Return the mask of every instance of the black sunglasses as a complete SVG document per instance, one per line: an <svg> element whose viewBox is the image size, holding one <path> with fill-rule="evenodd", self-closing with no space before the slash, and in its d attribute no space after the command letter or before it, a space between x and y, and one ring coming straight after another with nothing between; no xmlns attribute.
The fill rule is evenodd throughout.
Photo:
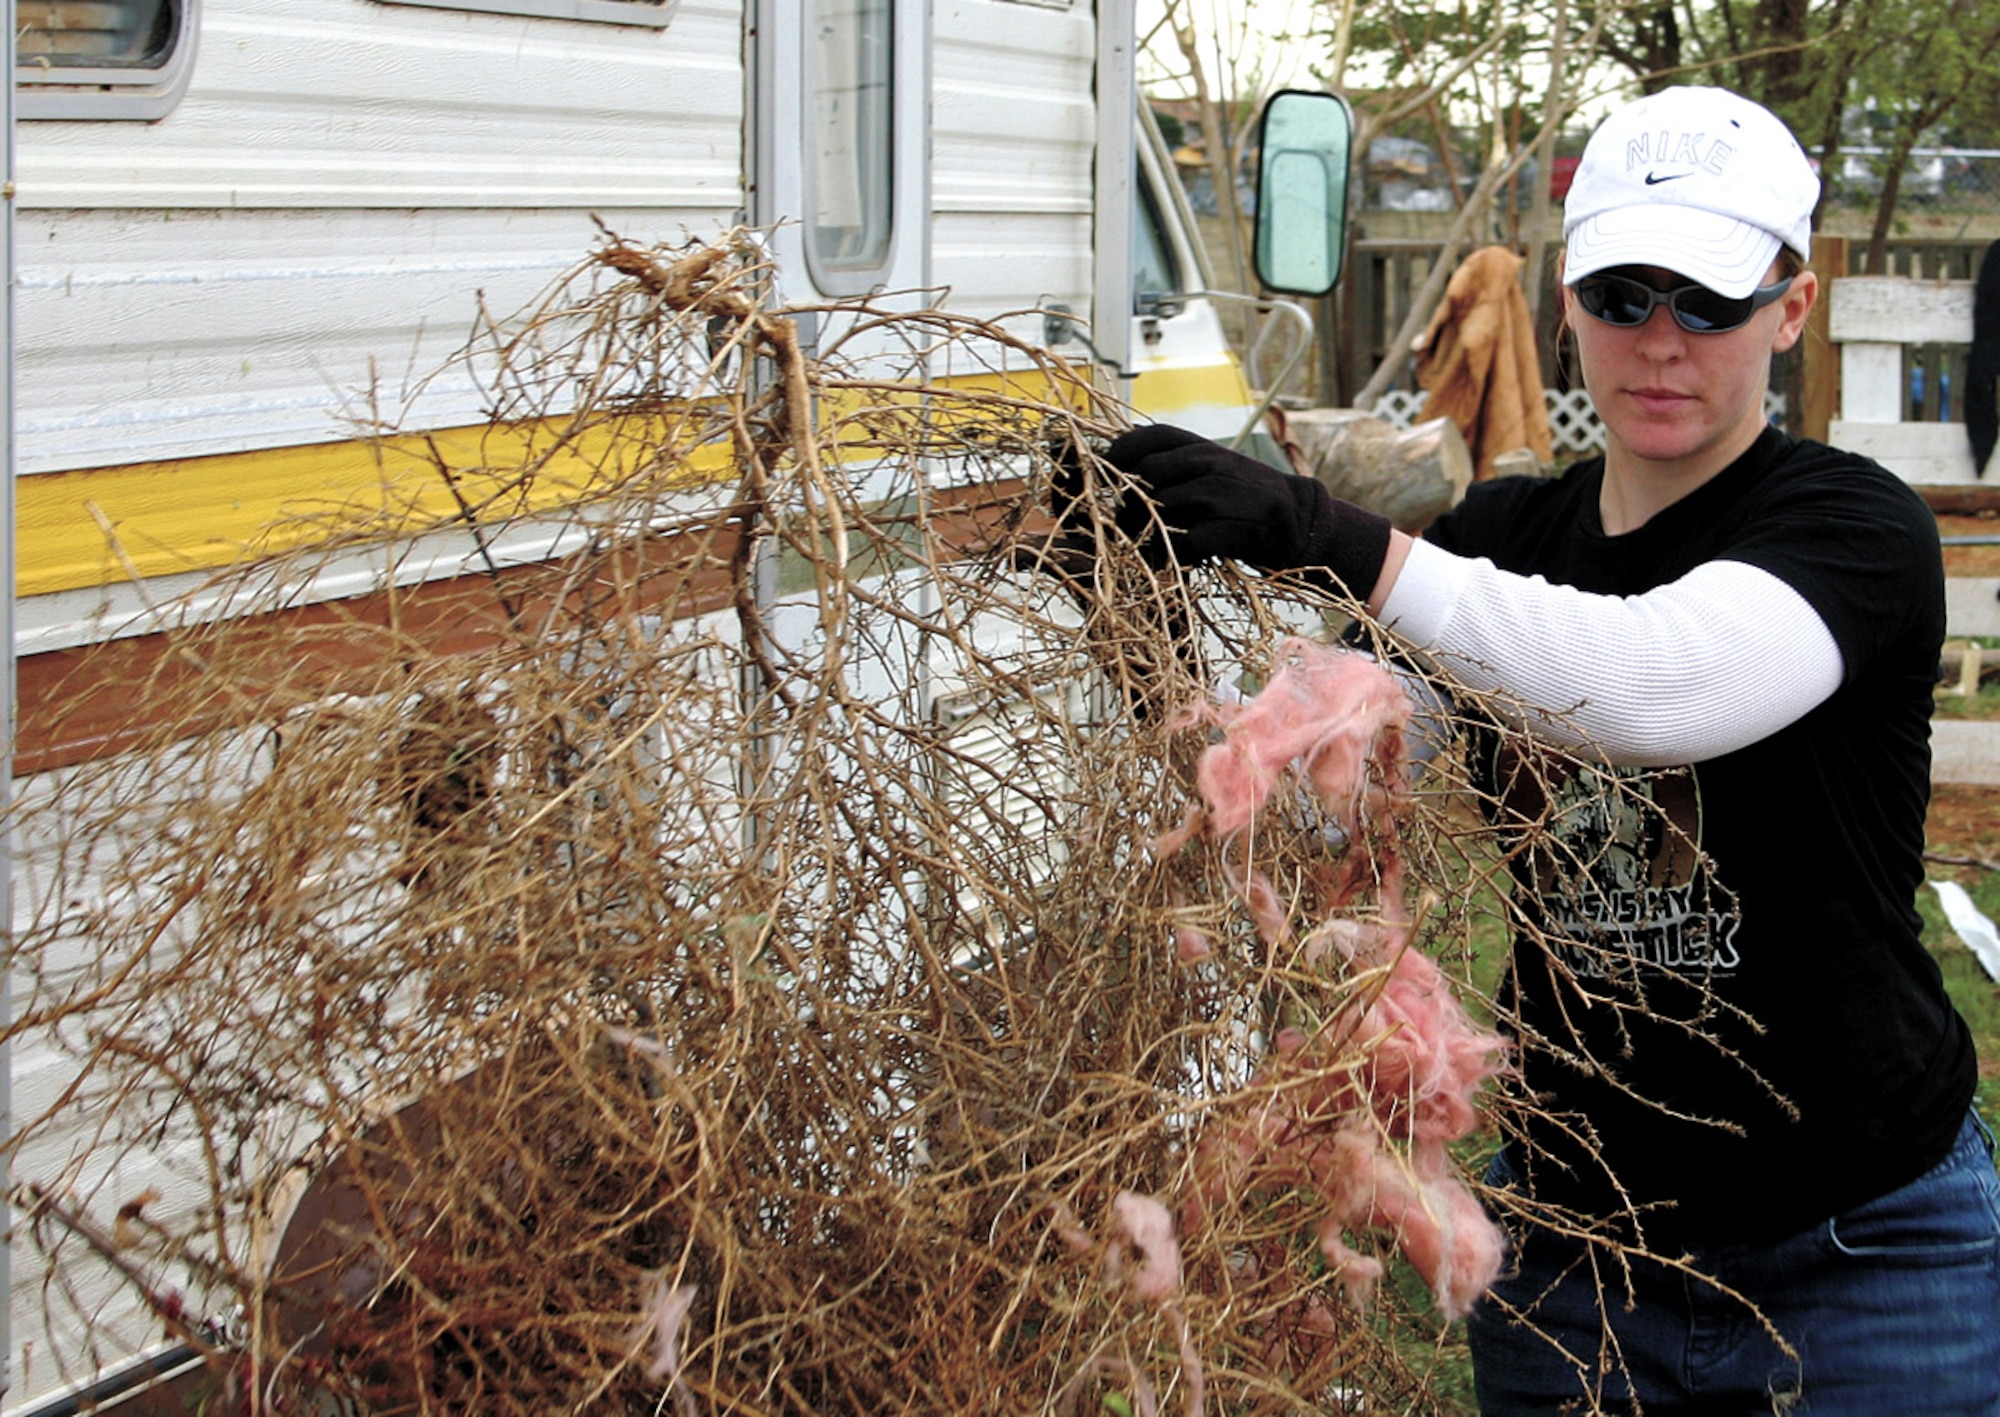
<svg viewBox="0 0 2000 1417"><path fill-rule="evenodd" d="M1582 277L1573 288L1579 303L1591 316L1616 327L1637 327L1647 322L1656 306L1665 304L1681 329L1697 334L1729 332L1746 324L1755 311L1779 299L1792 283L1792 277L1761 287L1744 297L1726 297L1694 282L1663 291L1631 277L1601 273Z"/></svg>

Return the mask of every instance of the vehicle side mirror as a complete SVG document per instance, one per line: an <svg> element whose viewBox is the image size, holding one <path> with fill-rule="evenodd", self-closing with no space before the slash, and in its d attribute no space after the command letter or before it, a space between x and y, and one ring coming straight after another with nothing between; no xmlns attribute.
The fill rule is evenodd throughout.
<svg viewBox="0 0 2000 1417"><path fill-rule="evenodd" d="M1261 116L1254 252L1257 277L1266 289L1294 295L1317 296L1327 294L1339 280L1344 256L1353 123L1350 108L1338 95L1289 89L1272 96Z"/></svg>

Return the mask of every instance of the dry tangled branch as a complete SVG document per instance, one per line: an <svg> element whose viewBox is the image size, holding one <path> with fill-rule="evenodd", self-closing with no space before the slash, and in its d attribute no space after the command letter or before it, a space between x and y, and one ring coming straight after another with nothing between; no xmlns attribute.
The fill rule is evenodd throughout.
<svg viewBox="0 0 2000 1417"><path fill-rule="evenodd" d="M1109 520L1114 475L1091 452L1116 419L1067 369L988 324L856 305L812 311L824 334L808 359L748 237L673 252L608 240L588 264L465 355L489 389L493 430L476 465L433 448L425 495L331 514L318 545L231 574L130 699L117 753L34 781L20 800L27 992L12 1034L62 1051L72 1079L14 1138L17 1196L56 1276L98 1251L170 1332L201 1338L192 1314L237 1316L216 1361L242 1411L295 1411L308 1399L370 1413L765 1412L1295 1411L1365 1393L1370 1411L1421 1410L1424 1379L1397 1336L1436 1328L1396 1285L1368 1294L1399 1248L1457 1312L1497 1258L1450 1149L1474 1130L1470 1088L1501 1062L1492 1039L1457 1014L1450 1087L1413 1054L1467 963L1476 914L1505 908L1496 881L1548 841L1470 810L1453 753L1407 790L1406 706L1351 725L1339 774L1298 788L1286 761L1332 762L1317 739L1274 756L1251 809L1190 834L1200 755L1234 720L1215 688L1255 689L1299 658L1282 638L1341 612L1312 587L1148 564ZM102 1303L52 1280L47 1303L87 1334ZM1502 707L1462 693L1452 710L1511 743ZM304 592L362 568L371 593L309 606Z"/></svg>

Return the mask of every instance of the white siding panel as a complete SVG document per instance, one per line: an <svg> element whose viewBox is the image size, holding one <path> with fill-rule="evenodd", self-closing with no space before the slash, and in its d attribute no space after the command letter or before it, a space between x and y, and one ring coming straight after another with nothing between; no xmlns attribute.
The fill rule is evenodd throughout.
<svg viewBox="0 0 2000 1417"><path fill-rule="evenodd" d="M949 287L947 307L959 313L985 319L1033 309L1043 299L1065 304L1086 317L1090 308L1091 263L1089 217L1011 219L988 213L964 216L942 212L934 219L933 238L941 284ZM1024 325L1015 332L1040 340L1038 316L1031 329Z"/></svg>
<svg viewBox="0 0 2000 1417"><path fill-rule="evenodd" d="M1089 210L1093 188L1091 163L1094 152L1093 40L1088 18L1065 11L1032 10L994 0L964 0L941 11L936 24L933 120L933 206L951 211Z"/></svg>
<svg viewBox="0 0 2000 1417"><path fill-rule="evenodd" d="M23 207L427 206L741 207L743 100L741 8L730 0L688 1L665 30L381 6L361 0L208 0L190 89L174 112L156 124L36 122L23 125L17 165Z"/></svg>
<svg viewBox="0 0 2000 1417"><path fill-rule="evenodd" d="M113 1367L165 1340L163 1326L143 1309L124 1280L56 1222L47 1220L32 1234L26 1226L14 1250L10 1301L15 1385L7 1395L10 1406L90 1378L98 1368ZM144 1213L149 1220L185 1231L199 1225L210 1189L192 1169L201 1155L192 1138L163 1128L153 1150L95 1149L100 1114L93 1108L72 1108L60 1129L40 1132L16 1157L11 1172L21 1182L34 1184L102 1217L152 1192ZM66 1057L16 1046L15 1113L25 1121L38 1121L37 1106L78 1081L78 1067ZM157 1282L186 1293L188 1276L159 1273ZM50 1277L42 1245L49 1245L60 1275ZM155 1115L165 1118L171 1112L166 1099L155 1099ZM187 1295L199 1312L205 1307L195 1295Z"/></svg>
<svg viewBox="0 0 2000 1417"><path fill-rule="evenodd" d="M145 1149L105 1143L114 1122L111 1104L80 1059L89 1056L90 1032L82 1020L70 1020L60 1040L53 1031L25 1034L12 1045L10 1102L14 1121L28 1136L9 1164L12 1177L100 1217L152 1190L145 1217L186 1230L203 1210L209 1189L198 1175L202 1153L185 1127L172 1126L170 1096L128 1098L125 1110L158 1118L162 1124ZM12 1256L10 1307L13 1385L5 1395L8 1409L17 1409L161 1344L162 1330L119 1276L58 1223L46 1221L36 1230L19 1226ZM57 874L64 828L45 806L65 775L50 774L15 780L14 928L23 934L67 909L78 914L77 931L86 931L82 909L97 892L97 882L73 860L65 877ZM39 966L57 983L92 954L89 937L79 933L45 953ZM41 1003L24 972L8 979L17 1019ZM158 828L158 815L134 810L130 829L136 837ZM187 1276L150 1270L155 1282L187 1292ZM52 1245L57 1263L52 1274L35 1236ZM198 1314L202 1301L189 1294Z"/></svg>
<svg viewBox="0 0 2000 1417"><path fill-rule="evenodd" d="M126 1095L115 1117L105 1077L131 1078L134 1068L86 1069L93 1029L125 1033L160 1023L103 1010L67 1021L63 1039L49 1028L25 1034L13 1044L13 1112L28 1141L10 1161L12 1177L67 1196L99 1221L151 1190L144 1216L176 1235L215 1234L201 1130L161 1074L159 1088ZM164 831L166 822L227 803L259 783L279 740L254 727L219 745L195 744L190 754L200 773L166 755L127 759L128 776L114 787L93 778L103 800L76 793L66 772L16 779L15 926L18 936L65 921L68 934L41 959L45 993L38 999L30 972L18 969L9 980L17 1019L61 992L65 966L88 984L105 982L83 968L100 946L90 935L90 909L104 904L104 881L62 844L76 829L60 808L82 806L103 829L105 800L128 805L100 846L100 864ZM72 1243L63 1249L52 1277L32 1243L16 1238L10 1299L14 1350L6 1409L16 1410L161 1344L161 1327L111 1267ZM308 1083L295 1078L278 1088L294 1104L215 1119L228 1237L244 1256L250 1218L235 1207L251 1181L271 1179L322 1136ZM329 907L319 920L333 939L383 907L386 873L358 834L348 833L339 879L306 887ZM230 1005L231 1028L202 1042L193 1031L165 1052L183 1069L199 1054L202 1067L222 1071L240 1063L231 1046L258 1044L255 974L213 983ZM674 632L683 644L738 644L737 614L731 609L681 623ZM192 1317L220 1317L224 1298L196 1293L186 1275L149 1268L151 1282L183 1293ZM423 980L416 978L381 1004L391 1022L423 1007ZM356 1059L354 1073L331 1079L347 1098L360 1093L368 1059ZM729 762L705 760L720 802L729 797ZM731 670L723 658L702 656L703 671L718 678ZM137 872L105 869L106 878L129 878ZM738 824L722 818L714 828L725 835ZM327 826L342 831L350 825L343 816ZM232 1138L237 1123L250 1135Z"/></svg>
<svg viewBox="0 0 2000 1417"><path fill-rule="evenodd" d="M665 241L711 235L740 219L744 184L741 0L686 0L666 30L376 5L364 0L207 0L194 73L182 104L160 123L27 122L20 127L19 468L30 473L309 443L349 436L374 387L393 413L410 378L432 374L467 338L482 294L494 313L511 314L587 253L598 237L590 212L633 239ZM464 381L430 389L417 427L475 421L482 409Z"/></svg>
<svg viewBox="0 0 2000 1417"><path fill-rule="evenodd" d="M1093 99L1094 31L1088 10L1043 9L995 0L947 0L936 10L933 124L933 273L955 311L988 317L1053 299L1085 313L1091 308L1093 175L1096 122ZM1019 332L1039 337L1038 322L1022 322Z"/></svg>
<svg viewBox="0 0 2000 1417"><path fill-rule="evenodd" d="M415 381L436 371L467 341L483 299L494 315L510 316L588 254L599 234L584 211L78 212L21 214L18 312L19 466L28 473L316 442L350 436L376 385L384 413L395 417ZM734 214L654 210L613 213L615 229L634 239L673 241L722 229ZM414 426L435 427L475 421L482 415L478 393L460 378L427 389Z"/></svg>

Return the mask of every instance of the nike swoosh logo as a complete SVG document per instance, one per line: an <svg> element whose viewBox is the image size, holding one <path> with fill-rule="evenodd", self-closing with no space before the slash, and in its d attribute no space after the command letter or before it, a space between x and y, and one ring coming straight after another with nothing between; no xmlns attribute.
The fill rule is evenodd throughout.
<svg viewBox="0 0 2000 1417"><path fill-rule="evenodd" d="M1649 172L1644 180L1645 185L1654 185L1684 178L1691 175L1687 173L1671 174L1663 176Z"/></svg>

